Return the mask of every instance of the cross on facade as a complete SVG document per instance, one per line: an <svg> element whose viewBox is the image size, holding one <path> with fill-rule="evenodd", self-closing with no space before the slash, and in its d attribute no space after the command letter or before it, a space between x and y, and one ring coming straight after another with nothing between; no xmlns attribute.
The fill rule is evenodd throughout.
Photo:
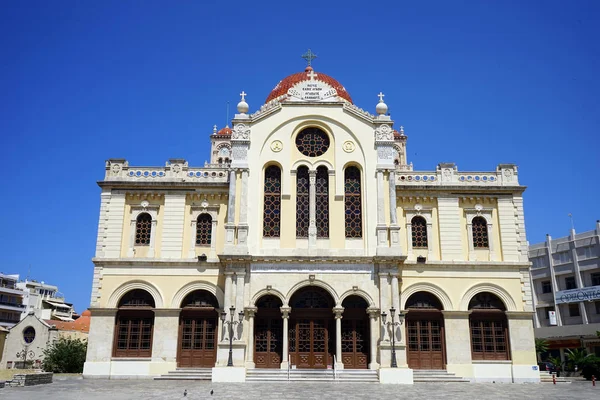
<svg viewBox="0 0 600 400"><path fill-rule="evenodd" d="M383 97L385 96L381 91L378 95L380 103L381 102L383 102Z"/></svg>
<svg viewBox="0 0 600 400"><path fill-rule="evenodd" d="M310 67L311 65L312 60L314 60L318 56L313 53L312 53L311 49L307 49L309 50L304 54L303 53L302 58L306 60L308 64L307 66Z"/></svg>
<svg viewBox="0 0 600 400"><path fill-rule="evenodd" d="M311 79L309 80L314 80L318 75L312 70L310 70L307 74L307 76Z"/></svg>
<svg viewBox="0 0 600 400"><path fill-rule="evenodd" d="M245 96L247 95L243 90L240 94L241 98L241 101L245 101Z"/></svg>

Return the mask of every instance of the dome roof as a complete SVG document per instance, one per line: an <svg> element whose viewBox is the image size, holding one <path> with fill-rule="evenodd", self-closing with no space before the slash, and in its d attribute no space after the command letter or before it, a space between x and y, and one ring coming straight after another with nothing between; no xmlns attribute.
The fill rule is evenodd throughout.
<svg viewBox="0 0 600 400"><path fill-rule="evenodd" d="M91 316L91 311L88 310L84 311L81 315L81 316L86 317Z"/></svg>
<svg viewBox="0 0 600 400"><path fill-rule="evenodd" d="M270 93L265 102L266 103L283 95L287 94L288 90L300 82L311 80L310 73L314 70L309 66L303 72L292 74L280 81ZM351 103L352 103L351 97L344 87L335 79L322 73L314 73L314 80L323 82L331 86L337 91L337 95Z"/></svg>
<svg viewBox="0 0 600 400"><path fill-rule="evenodd" d="M217 135L230 135L232 134L232 130L231 130L228 125L217 132Z"/></svg>

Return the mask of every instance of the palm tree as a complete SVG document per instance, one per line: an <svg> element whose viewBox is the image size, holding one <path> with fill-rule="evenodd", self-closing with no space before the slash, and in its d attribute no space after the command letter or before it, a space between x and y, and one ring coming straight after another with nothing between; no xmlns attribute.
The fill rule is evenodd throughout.
<svg viewBox="0 0 600 400"><path fill-rule="evenodd" d="M593 355L589 353L584 349L567 349L566 354L566 358L568 361L571 368L578 367L578 370L581 370L591 359Z"/></svg>
<svg viewBox="0 0 600 400"><path fill-rule="evenodd" d="M548 351L549 345L548 341L544 339L536 338L535 341L535 349L538 361L539 362L541 362L541 353L544 353Z"/></svg>

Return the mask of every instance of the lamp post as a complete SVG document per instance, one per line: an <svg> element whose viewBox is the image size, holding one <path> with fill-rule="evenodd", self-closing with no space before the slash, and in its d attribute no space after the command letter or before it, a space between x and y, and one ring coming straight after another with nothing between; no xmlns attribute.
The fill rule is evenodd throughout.
<svg viewBox="0 0 600 400"><path fill-rule="evenodd" d="M229 326L229 350L228 361L227 366L233 366L232 352L233 336L233 326L239 323L242 323L244 316L244 312L240 311L238 315L239 317L239 321L234 321L235 306L231 306L229 310L230 310L230 314L231 320L226 322L227 316L227 312L223 311L221 314L221 318L223 325L228 324Z"/></svg>
<svg viewBox="0 0 600 400"><path fill-rule="evenodd" d="M391 316L391 322L386 322L387 314L383 311L381 315L384 326L391 327L392 339L392 347L391 364L391 368L397 368L396 354L395 347L395 326L402 326L402 321L397 322L396 323L394 319L396 310L393 306L389 311ZM403 315L401 311L398 315L400 319Z"/></svg>

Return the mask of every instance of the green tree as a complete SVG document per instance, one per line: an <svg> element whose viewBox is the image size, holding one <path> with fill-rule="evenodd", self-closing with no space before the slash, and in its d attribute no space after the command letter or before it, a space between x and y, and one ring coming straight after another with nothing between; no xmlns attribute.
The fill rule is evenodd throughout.
<svg viewBox="0 0 600 400"><path fill-rule="evenodd" d="M538 362L541 362L541 353L544 353L548 351L549 345L548 341L544 339L536 338L535 341L535 349L538 360Z"/></svg>
<svg viewBox="0 0 600 400"><path fill-rule="evenodd" d="M593 361L593 354L588 353L585 349L566 349L565 356L570 367L572 370L576 366L580 370L589 363Z"/></svg>
<svg viewBox="0 0 600 400"><path fill-rule="evenodd" d="M83 368L86 356L87 346L87 341L79 339L66 338L62 337L50 345L44 352L44 359L42 365L43 370L48 372L63 373L79 373L83 372Z"/></svg>

